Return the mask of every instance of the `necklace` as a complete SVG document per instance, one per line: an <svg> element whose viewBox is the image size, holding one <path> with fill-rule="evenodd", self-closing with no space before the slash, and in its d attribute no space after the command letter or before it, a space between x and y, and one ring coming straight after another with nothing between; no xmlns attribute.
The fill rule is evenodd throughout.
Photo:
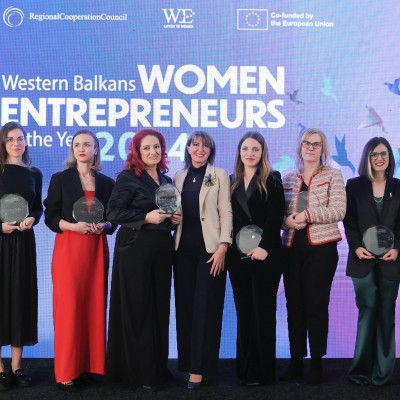
<svg viewBox="0 0 400 400"><path fill-rule="evenodd" d="M375 202L377 203L381 203L383 200L383 196L379 197L374 197L376 196L373 197Z"/></svg>
<svg viewBox="0 0 400 400"><path fill-rule="evenodd" d="M202 172L198 173L199 174L194 175L193 170L190 170L191 174L193 179L192 180L193 183L196 183L197 182L196 178L202 174Z"/></svg>

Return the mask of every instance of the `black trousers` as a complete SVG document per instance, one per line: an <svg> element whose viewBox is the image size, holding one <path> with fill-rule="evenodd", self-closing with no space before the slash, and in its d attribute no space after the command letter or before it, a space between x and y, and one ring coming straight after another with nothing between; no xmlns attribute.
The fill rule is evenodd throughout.
<svg viewBox="0 0 400 400"><path fill-rule="evenodd" d="M307 335L308 335L311 357L319 358L326 355L329 317L328 311L331 287L338 260L337 243L333 242L316 246L311 245L299 235L295 240L292 247L288 249L289 265L287 270L284 274L284 282L287 305L289 337L291 358L299 358L307 356Z"/></svg>
<svg viewBox="0 0 400 400"><path fill-rule="evenodd" d="M172 239L170 231L151 230L142 232L122 227L117 234L114 258L111 291L108 346L107 351L107 374L112 381L119 381L136 386L162 383L166 371L168 359L170 296L172 265Z"/></svg>
<svg viewBox="0 0 400 400"><path fill-rule="evenodd" d="M230 253L234 253L229 259L229 271L234 297L237 314L237 344L236 367L239 380L250 382L271 383L275 381L276 375L275 369L276 359L276 321L277 293L282 270L269 262L253 261L248 259L240 260L241 255L234 249L230 249Z"/></svg>
<svg viewBox="0 0 400 400"><path fill-rule="evenodd" d="M204 243L195 247L180 246L175 255L174 264L174 277L176 312L177 341L178 353L178 366L181 371L189 372L195 374L216 374L218 363L221 333L226 280L226 272L224 271L215 277L210 274L212 263L205 263L213 255L205 251Z"/></svg>

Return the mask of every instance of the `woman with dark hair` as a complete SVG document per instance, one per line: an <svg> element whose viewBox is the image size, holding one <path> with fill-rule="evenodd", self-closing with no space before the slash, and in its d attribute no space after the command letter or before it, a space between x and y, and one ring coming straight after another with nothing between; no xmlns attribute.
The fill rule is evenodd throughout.
<svg viewBox="0 0 400 400"><path fill-rule="evenodd" d="M98 138L89 130L79 130L73 137L70 148L69 158L66 163L67 169L52 175L48 191L48 195L44 202L45 208L45 223L56 234L52 263L54 334L54 364L56 381L59 389L69 391L77 391L76 379L80 377L86 380L94 379L88 374L105 374L106 319L107 283L109 256L106 234L112 234L117 227L105 220L105 211L114 183L112 179L100 173L100 151ZM103 206L102 220L98 223L91 223L75 220L74 204L82 199L88 208L93 207L93 202L98 200Z"/></svg>
<svg viewBox="0 0 400 400"><path fill-rule="evenodd" d="M286 202L286 217L284 221L284 241L289 259L288 267L284 274L284 282L288 316L288 324L291 359L288 370L280 379L291 380L303 375L303 358L307 356L307 336L311 355L311 366L306 382L310 384L320 384L323 380L322 357L326 355L329 317L328 311L331 287L337 266L338 259L337 242L342 239L337 223L344 218L346 207L346 194L342 175L339 170L329 167L329 148L327 139L324 133L317 129L311 128L300 134L297 144L297 171L290 173L283 178L283 184ZM302 210L301 203L306 207ZM306 193L305 200L302 193Z"/></svg>
<svg viewBox="0 0 400 400"><path fill-rule="evenodd" d="M144 129L136 133L130 144L130 149L124 169L119 175L108 205L107 216L110 221L121 225L116 238L112 278L107 357L107 373L111 381L121 382L150 391L157 389L168 376L167 364L168 360L170 294L172 265L172 242L171 229L180 222L180 215L166 213L158 208L155 202L156 190L163 184L173 182L164 174L168 171L165 139L160 132L152 129Z"/></svg>
<svg viewBox="0 0 400 400"><path fill-rule="evenodd" d="M375 137L366 142L359 165L359 177L348 180L346 187L347 195L347 210L344 223L349 249L346 274L352 278L356 296L356 304L359 310L354 358L349 373L349 378L352 382L362 385L371 384L380 386L389 383L395 367L395 310L400 278L400 261L398 257L400 246L400 180L393 177L395 162L391 146L385 138ZM394 247L378 258L368 251L363 241L363 233L372 226L384 226L390 229L394 235Z"/></svg>
<svg viewBox="0 0 400 400"><path fill-rule="evenodd" d="M41 200L42 182L42 174L37 168L31 167L26 140L26 134L22 126L16 122L8 122L0 129L0 200L4 195L15 194L23 197L28 204L27 217L20 222L5 220L0 221L0 390L8 390L12 382L18 386L25 387L31 385L31 379L23 372L21 364L23 346L31 346L37 343L37 274L35 236L32 227L38 223L43 211ZM8 375L1 359L1 346L11 345L11 365Z"/></svg>
<svg viewBox="0 0 400 400"><path fill-rule="evenodd" d="M234 239L243 226L255 225L262 229L261 241L258 246L245 255L237 248L236 241L228 250L227 263L234 295L237 314L237 346L236 365L239 382L248 386L257 386L275 382L276 346L276 298L283 267L283 250L280 233L285 207L285 201L281 178L279 172L273 171L268 159L268 148L263 136L257 132L247 132L240 140L237 148L234 174L232 178L231 193Z"/></svg>
<svg viewBox="0 0 400 400"><path fill-rule="evenodd" d="M174 178L176 185L182 196L182 223L178 226L175 237L174 281L175 285L176 315L178 355L178 366L180 370L189 373L188 389L200 388L204 374L215 374L217 370L222 322L226 278L225 263L225 256L228 246L232 241L232 213L230 200L229 179L226 172L212 165L215 157L215 142L207 132L195 131L188 137L185 152L185 169L177 172Z"/></svg>

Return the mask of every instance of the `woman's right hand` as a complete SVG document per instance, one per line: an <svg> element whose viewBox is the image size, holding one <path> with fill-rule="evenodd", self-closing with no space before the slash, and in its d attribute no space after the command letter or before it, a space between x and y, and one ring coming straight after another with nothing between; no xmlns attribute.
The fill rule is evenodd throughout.
<svg viewBox="0 0 400 400"><path fill-rule="evenodd" d="M90 234L91 232L91 225L90 223L82 222L78 222L74 224L73 225L73 231L74 231L81 234Z"/></svg>
<svg viewBox="0 0 400 400"><path fill-rule="evenodd" d="M355 252L357 256L360 260L365 259L374 259L375 257L369 251L362 247L359 247L355 249Z"/></svg>
<svg viewBox="0 0 400 400"><path fill-rule="evenodd" d="M15 221L11 221L13 222L6 222L2 223L2 230L3 234L10 234L16 230L20 230L19 226L14 224L17 222Z"/></svg>
<svg viewBox="0 0 400 400"><path fill-rule="evenodd" d="M289 228L293 229L297 229L297 230L305 228L307 226L307 222L304 221L304 214L302 213L293 213L287 217L285 221L285 225Z"/></svg>
<svg viewBox="0 0 400 400"><path fill-rule="evenodd" d="M158 224L162 223L166 218L170 218L171 216L171 214L167 214L162 210L156 209L146 214L145 221L145 223Z"/></svg>

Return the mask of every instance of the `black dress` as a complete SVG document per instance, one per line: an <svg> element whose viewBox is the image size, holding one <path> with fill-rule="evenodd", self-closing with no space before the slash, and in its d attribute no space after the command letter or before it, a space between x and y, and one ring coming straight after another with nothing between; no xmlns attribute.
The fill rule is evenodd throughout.
<svg viewBox="0 0 400 400"><path fill-rule="evenodd" d="M37 274L35 238L33 228L22 232L16 230L10 234L2 234L0 224L0 346L10 345L16 347L20 347L37 344ZM27 200L29 208L29 216L34 217L37 225L43 212L41 200L42 182L42 174L38 169L9 164L5 164L3 173L0 173L0 197L6 194L19 194Z"/></svg>
<svg viewBox="0 0 400 400"><path fill-rule="evenodd" d="M255 174L246 191L243 182L236 188L232 195L233 227L234 238L242 227L254 224L263 229L262 237L259 246L268 252L267 258L263 261L247 259L242 259L243 255L237 248L235 241L228 251L227 258L227 265L233 290L238 322L237 329L237 352L236 361L237 373L239 380L245 383L255 383L266 384L275 382L276 346L276 323L277 291L285 263L283 247L281 241L280 231L284 215L284 195L280 173L275 171L270 174L266 183L268 195L260 193L256 180Z"/></svg>
<svg viewBox="0 0 400 400"><path fill-rule="evenodd" d="M112 276L107 357L107 374L110 380L137 386L161 384L166 376L168 357L170 296L172 263L172 249L171 222L167 220L160 224L143 223L147 212L158 209L155 203L155 193L158 186L145 170L139 178L131 171L125 170L120 173L108 204L107 215L108 220L121 225L116 238ZM171 182L171 179L159 173L160 183Z"/></svg>

